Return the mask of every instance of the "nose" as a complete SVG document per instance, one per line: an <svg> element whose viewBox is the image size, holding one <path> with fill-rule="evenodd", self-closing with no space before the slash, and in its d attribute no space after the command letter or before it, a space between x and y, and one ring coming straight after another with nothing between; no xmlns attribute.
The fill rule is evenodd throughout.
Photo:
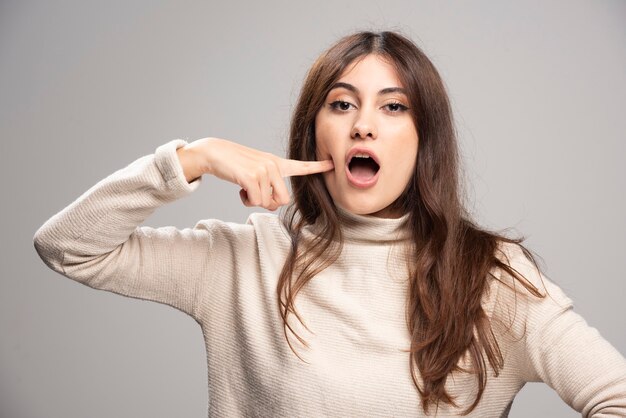
<svg viewBox="0 0 626 418"><path fill-rule="evenodd" d="M370 136L373 140L377 138L377 130L372 116L367 114L369 112L359 112L358 118L356 120L352 128L351 137L354 139L358 138L363 139Z"/></svg>

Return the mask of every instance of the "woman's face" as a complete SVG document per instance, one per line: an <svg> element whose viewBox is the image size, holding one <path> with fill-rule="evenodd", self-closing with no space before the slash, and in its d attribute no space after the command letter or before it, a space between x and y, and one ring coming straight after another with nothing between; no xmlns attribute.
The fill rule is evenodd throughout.
<svg viewBox="0 0 626 418"><path fill-rule="evenodd" d="M418 148L418 134L409 109L409 102L394 68L378 55L371 54L350 64L332 87L315 119L316 145L318 160L332 159L336 169L323 173L325 184L336 205L356 214L391 218L401 216L401 213L392 213L389 207L403 192L414 172Z"/></svg>

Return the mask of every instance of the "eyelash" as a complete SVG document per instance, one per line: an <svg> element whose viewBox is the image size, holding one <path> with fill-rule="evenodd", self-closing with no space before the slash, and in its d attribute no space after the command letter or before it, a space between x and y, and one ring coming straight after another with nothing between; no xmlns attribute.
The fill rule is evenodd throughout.
<svg viewBox="0 0 626 418"><path fill-rule="evenodd" d="M330 104L331 109L336 110L340 112L345 112L349 109L342 109L338 107L342 104L344 104L353 105L349 102L340 100L336 100ZM390 111L390 113L398 113L407 111L409 108L401 103L399 102L393 102L385 105L384 107L393 106L398 106L398 110L394 111Z"/></svg>

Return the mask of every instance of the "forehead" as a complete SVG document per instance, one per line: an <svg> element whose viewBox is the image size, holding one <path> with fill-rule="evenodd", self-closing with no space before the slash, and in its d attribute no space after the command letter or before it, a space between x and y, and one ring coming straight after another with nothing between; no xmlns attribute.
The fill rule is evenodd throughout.
<svg viewBox="0 0 626 418"><path fill-rule="evenodd" d="M374 54L370 54L363 57L358 58L347 66L340 76L337 81L346 82L354 85L364 90L369 85L373 89L377 89L391 87L404 87L402 84L395 68L388 60L379 55Z"/></svg>

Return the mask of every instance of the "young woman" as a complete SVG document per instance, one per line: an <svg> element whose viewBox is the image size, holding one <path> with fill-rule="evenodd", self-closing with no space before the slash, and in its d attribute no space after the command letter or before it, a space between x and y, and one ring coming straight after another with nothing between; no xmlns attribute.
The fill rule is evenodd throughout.
<svg viewBox="0 0 626 418"><path fill-rule="evenodd" d="M538 270L531 254L516 240L483 229L473 223L462 206L458 188L457 147L448 97L437 71L420 49L400 34L360 32L341 39L318 58L308 74L292 118L288 160L215 137L189 142L174 139L102 180L38 229L34 239L39 256L55 271L94 288L165 303L185 312L201 324L208 354L209 416L453 416L506 417L516 394L528 381L545 381L572 407L586 416L626 416L626 359L572 310L572 300ZM137 227L158 207L196 191L205 173L240 185L243 204L275 210L288 204L282 215L255 213L242 225L211 219L199 221L193 229ZM288 191L285 178L290 177L293 196Z"/></svg>

